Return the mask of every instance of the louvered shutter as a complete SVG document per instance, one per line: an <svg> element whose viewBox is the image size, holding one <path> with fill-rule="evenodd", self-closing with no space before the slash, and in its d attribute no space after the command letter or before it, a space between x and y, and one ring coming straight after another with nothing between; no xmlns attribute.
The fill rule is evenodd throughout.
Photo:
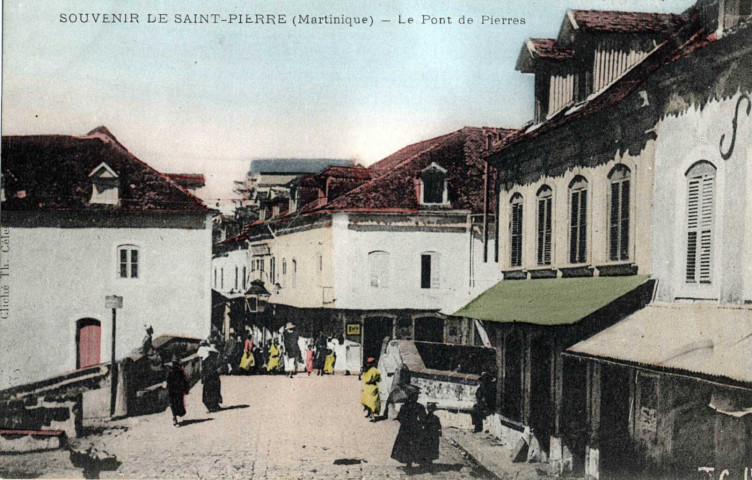
<svg viewBox="0 0 752 480"><path fill-rule="evenodd" d="M545 243L546 217L546 198L538 199L538 219L537 232L537 262L539 265L545 263L544 259Z"/></svg>
<svg viewBox="0 0 752 480"><path fill-rule="evenodd" d="M440 284L440 256L437 252L430 255L431 263L431 288L439 288Z"/></svg>
<svg viewBox="0 0 752 480"><path fill-rule="evenodd" d="M543 263L547 265L551 265L552 236L552 198L548 196L544 201L545 230L544 234Z"/></svg>
<svg viewBox="0 0 752 480"><path fill-rule="evenodd" d="M520 200L519 202L512 205L511 232L511 256L510 260L512 266L521 266L522 244L522 226L523 206Z"/></svg>
<svg viewBox="0 0 752 480"><path fill-rule="evenodd" d="M629 235L630 213L630 180L626 180L621 182L620 229L620 240L619 253L621 261L629 258Z"/></svg>
<svg viewBox="0 0 752 480"><path fill-rule="evenodd" d="M576 191L571 193L570 229L570 263L577 263L578 227L578 217L580 192Z"/></svg>
<svg viewBox="0 0 752 480"><path fill-rule="evenodd" d="M712 248L714 201L714 173L697 174L689 177L688 184L687 230L686 283L712 283Z"/></svg>
<svg viewBox="0 0 752 480"><path fill-rule="evenodd" d="M577 261L583 264L586 260L586 250L587 246L586 242L587 224L587 198L586 191L580 191L579 227L578 244L578 256Z"/></svg>

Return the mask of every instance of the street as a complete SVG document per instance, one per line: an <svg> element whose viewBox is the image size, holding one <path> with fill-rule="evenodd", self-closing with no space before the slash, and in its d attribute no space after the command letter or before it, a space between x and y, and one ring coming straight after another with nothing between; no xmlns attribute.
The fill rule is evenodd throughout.
<svg viewBox="0 0 752 480"><path fill-rule="evenodd" d="M186 400L187 415L183 419L183 426L173 427L169 409L162 413L107 422L90 429L91 435L71 441L77 448L92 445L115 455L122 463L117 471L101 472L101 478L237 478L272 479L323 478L332 479L361 478L463 478L481 476L454 446L442 440L441 457L430 470L417 469L410 471L390 458L391 448L400 424L392 419L371 423L363 417L360 402L361 385L355 376L330 376L322 377L299 375L292 379L282 376L222 377L223 410L209 415L201 402L201 383L194 386ZM0 476L33 477L82 477L81 471L72 466L65 451L1 456Z"/></svg>

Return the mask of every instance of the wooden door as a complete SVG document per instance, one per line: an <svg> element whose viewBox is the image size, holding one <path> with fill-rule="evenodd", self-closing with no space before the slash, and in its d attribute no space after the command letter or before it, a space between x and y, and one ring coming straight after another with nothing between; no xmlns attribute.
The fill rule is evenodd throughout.
<svg viewBox="0 0 752 480"><path fill-rule="evenodd" d="M85 368L89 366L95 365L100 363L101 340L101 325L99 321L91 319L83 319L78 322L77 345L77 368Z"/></svg>

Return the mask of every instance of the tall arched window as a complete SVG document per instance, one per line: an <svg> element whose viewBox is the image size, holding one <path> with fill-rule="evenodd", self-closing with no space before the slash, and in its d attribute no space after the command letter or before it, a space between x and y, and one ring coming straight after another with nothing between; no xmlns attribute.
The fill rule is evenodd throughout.
<svg viewBox="0 0 752 480"><path fill-rule="evenodd" d="M287 262L286 258L282 258L282 275L281 282L282 286L286 286L287 280Z"/></svg>
<svg viewBox="0 0 752 480"><path fill-rule="evenodd" d="M291 284L292 288L296 288L297 286L297 260L293 257L291 268L292 268L291 277Z"/></svg>
<svg viewBox="0 0 752 480"><path fill-rule="evenodd" d="M545 185L538 190L537 197L537 261L538 265L551 265L552 239L552 189Z"/></svg>
<svg viewBox="0 0 752 480"><path fill-rule="evenodd" d="M382 251L373 251L368 254L368 258L370 277L370 286L374 288L388 288L389 272L389 264L390 256L388 252Z"/></svg>
<svg viewBox="0 0 752 480"><path fill-rule="evenodd" d="M135 279L139 278L141 273L140 268L140 248L135 245L121 245L117 247L118 269L118 278L128 278Z"/></svg>
<svg viewBox="0 0 752 480"><path fill-rule="evenodd" d="M570 263L585 263L587 260L587 204L588 182L583 176L576 176L569 185L570 201Z"/></svg>
<svg viewBox="0 0 752 480"><path fill-rule="evenodd" d="M706 161L700 161L693 165L686 173L687 181L687 234L686 257L686 283L712 283L712 255L714 211L714 195L716 168L710 163Z"/></svg>
<svg viewBox="0 0 752 480"><path fill-rule="evenodd" d="M630 199L631 172L629 168L621 164L614 167L608 177L610 181L609 208L609 257L611 261L627 260L629 256Z"/></svg>
<svg viewBox="0 0 752 480"><path fill-rule="evenodd" d="M517 267L522 265L522 252L523 230L523 198L519 193L515 193L510 201L510 266Z"/></svg>

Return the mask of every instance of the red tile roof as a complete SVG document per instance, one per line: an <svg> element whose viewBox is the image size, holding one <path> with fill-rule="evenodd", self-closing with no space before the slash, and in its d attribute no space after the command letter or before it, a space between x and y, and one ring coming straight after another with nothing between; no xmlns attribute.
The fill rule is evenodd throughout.
<svg viewBox="0 0 752 480"><path fill-rule="evenodd" d="M666 33L675 31L685 24L687 19L683 15L647 12L602 11L596 10L573 10L568 13L581 31L603 33Z"/></svg>
<svg viewBox="0 0 752 480"><path fill-rule="evenodd" d="M353 179L360 180L369 180L371 177L371 173L368 169L361 167L347 167L331 166L326 169L317 175L321 177L332 177Z"/></svg>
<svg viewBox="0 0 752 480"><path fill-rule="evenodd" d="M205 178L203 174L179 173L165 173L168 177L179 185L185 188L199 188L204 187L206 183Z"/></svg>
<svg viewBox="0 0 752 480"><path fill-rule="evenodd" d="M315 200L301 209L301 213L344 211L393 211L406 212L417 211L424 207L420 205L416 185L422 171L435 162L447 171L447 181L449 192L450 208L468 210L478 213L483 211L483 188L485 165L480 157L486 142L486 129L466 127L449 134L408 146L378 162L380 175L320 207ZM493 129L494 134L502 137L515 131L507 129ZM495 204L491 198L490 205Z"/></svg>
<svg viewBox="0 0 752 480"><path fill-rule="evenodd" d="M558 47L555 39L541 38L530 38L528 44L529 48L540 58L542 58L556 61L567 60L574 57L574 51L571 49L560 48Z"/></svg>
<svg viewBox="0 0 752 480"><path fill-rule="evenodd" d="M641 62L604 90L577 107L577 109L567 114L568 109L564 109L556 115L545 122L530 128L519 130L495 143L483 156L492 161L491 157L516 144L542 136L546 133L561 127L580 118L587 117L617 105L631 94L662 66L690 54L716 40L716 36L694 26L687 25L684 29L662 43Z"/></svg>
<svg viewBox="0 0 752 480"><path fill-rule="evenodd" d="M434 147L447 137L454 134L453 133L437 137L410 145L405 147L377 162L368 167L374 176L377 176L396 167L397 165L423 151Z"/></svg>
<svg viewBox="0 0 752 480"><path fill-rule="evenodd" d="M2 204L2 208L9 211L50 210L102 210L112 209L125 212L209 212L203 202L179 186L166 175L157 171L136 157L123 147L105 127L100 127L83 136L42 135L38 136L2 136L2 170L6 200ZM90 172L103 162L116 172L120 181L119 191L120 205L89 205L92 192Z"/></svg>

